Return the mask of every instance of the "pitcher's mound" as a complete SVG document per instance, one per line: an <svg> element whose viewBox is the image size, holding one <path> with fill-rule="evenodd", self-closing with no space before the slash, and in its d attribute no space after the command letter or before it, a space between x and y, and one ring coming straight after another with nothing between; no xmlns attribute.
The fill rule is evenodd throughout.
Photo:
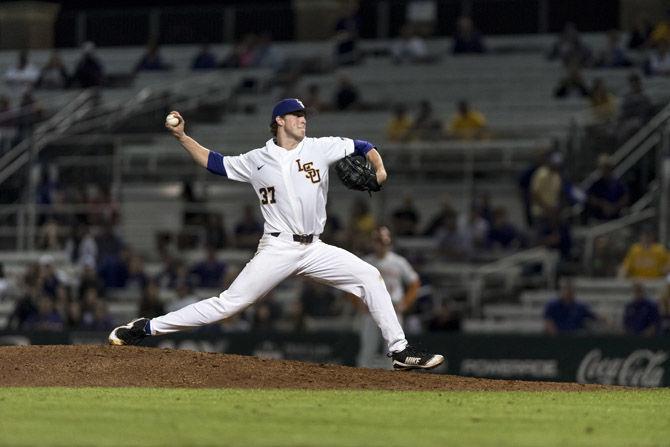
<svg viewBox="0 0 670 447"><path fill-rule="evenodd" d="M0 386L135 387L232 388L352 389L415 390L419 391L450 390L469 390L572 391L605 389L601 386L558 383L479 379L445 375L357 368L326 364L317 364L294 361L274 360L243 356L182 350L136 347L115 347L100 345L46 345L42 346L12 346L0 347Z"/></svg>

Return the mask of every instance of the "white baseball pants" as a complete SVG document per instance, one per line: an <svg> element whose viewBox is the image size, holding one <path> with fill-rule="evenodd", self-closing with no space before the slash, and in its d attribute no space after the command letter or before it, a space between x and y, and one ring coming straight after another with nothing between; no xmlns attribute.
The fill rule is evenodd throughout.
<svg viewBox="0 0 670 447"><path fill-rule="evenodd" d="M292 240L292 235L282 233L277 238L266 233L260 240L256 254L246 265L228 289L218 296L203 300L162 316L152 319L150 324L152 335L165 334L201 326L223 320L238 313L265 295L287 277L295 275L304 276L335 287L359 297L366 305L380 330L390 352L402 351L406 347L407 342L382 278L377 269L346 250L324 243L316 238L311 244L302 244Z"/></svg>

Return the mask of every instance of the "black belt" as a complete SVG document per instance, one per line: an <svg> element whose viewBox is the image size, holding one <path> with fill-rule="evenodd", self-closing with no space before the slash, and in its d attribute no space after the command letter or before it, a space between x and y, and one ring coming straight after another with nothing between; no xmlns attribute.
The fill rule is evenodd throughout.
<svg viewBox="0 0 670 447"><path fill-rule="evenodd" d="M314 235L313 234L303 235L293 234L292 236L294 241L296 242L308 244L313 242ZM268 233L272 236L277 237L281 234L278 232L274 232L272 233Z"/></svg>

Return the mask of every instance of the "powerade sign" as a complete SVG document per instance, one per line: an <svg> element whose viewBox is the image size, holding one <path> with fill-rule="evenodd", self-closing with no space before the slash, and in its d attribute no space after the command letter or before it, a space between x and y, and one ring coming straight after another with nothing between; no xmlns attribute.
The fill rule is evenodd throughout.
<svg viewBox="0 0 670 447"><path fill-rule="evenodd" d="M498 379L558 381L640 387L655 387L670 386L670 337L659 337L651 338L620 336L565 336L553 337L538 335L459 335L442 336L426 335L422 340L427 348L432 351L445 353L450 363L446 373L467 376Z"/></svg>
<svg viewBox="0 0 670 447"><path fill-rule="evenodd" d="M512 377L537 380L555 380L559 378L558 363L556 360L516 359L480 359L464 359L460 364L459 371L460 375L482 377L508 378Z"/></svg>

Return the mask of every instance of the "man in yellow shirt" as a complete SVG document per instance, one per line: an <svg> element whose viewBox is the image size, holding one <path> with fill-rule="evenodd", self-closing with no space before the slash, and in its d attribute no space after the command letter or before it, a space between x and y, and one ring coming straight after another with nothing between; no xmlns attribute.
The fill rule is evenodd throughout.
<svg viewBox="0 0 670 447"><path fill-rule="evenodd" d="M646 229L641 232L639 241L630 247L624 259L619 271L619 277L639 278L643 279L663 277L668 272L670 265L670 254L666 248L661 244L654 242L654 236L652 230Z"/></svg>
<svg viewBox="0 0 670 447"><path fill-rule="evenodd" d="M407 112L407 108L404 104L400 103L394 106L392 117L387 124L386 135L389 141L398 142L406 141L408 138L414 122Z"/></svg>
<svg viewBox="0 0 670 447"><path fill-rule="evenodd" d="M530 181L531 205L531 211L534 221L538 223L540 219L549 219L559 214L562 203L561 203L563 184L563 180L561 174L563 159L562 153L558 152L553 152L548 157L547 161L536 170L533 174Z"/></svg>
<svg viewBox="0 0 670 447"><path fill-rule="evenodd" d="M483 114L477 110L471 109L467 101L463 100L458 102L457 111L450 121L448 128L448 134L454 138L463 139L468 139L481 138L485 136L486 124L486 120Z"/></svg>

